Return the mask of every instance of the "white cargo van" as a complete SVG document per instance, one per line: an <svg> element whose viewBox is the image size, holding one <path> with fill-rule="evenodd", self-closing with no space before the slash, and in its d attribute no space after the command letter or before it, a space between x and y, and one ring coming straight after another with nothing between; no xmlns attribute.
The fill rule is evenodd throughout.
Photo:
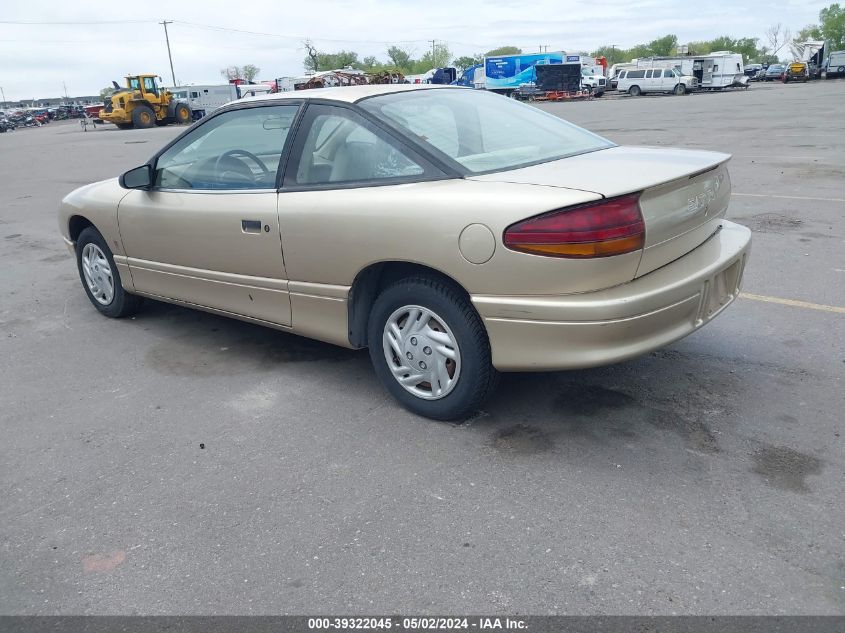
<svg viewBox="0 0 845 633"><path fill-rule="evenodd" d="M621 92L626 92L632 96L648 93L670 93L681 95L691 92L697 87L697 81L695 77L680 74L675 69L657 68L641 69L620 70L617 76L617 89Z"/></svg>

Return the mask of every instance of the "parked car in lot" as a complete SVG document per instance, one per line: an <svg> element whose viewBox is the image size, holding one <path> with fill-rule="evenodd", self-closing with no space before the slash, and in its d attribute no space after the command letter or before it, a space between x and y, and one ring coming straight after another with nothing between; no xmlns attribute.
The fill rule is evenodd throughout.
<svg viewBox="0 0 845 633"><path fill-rule="evenodd" d="M760 74L763 72L763 68L762 64L756 63L746 64L744 68L744 74L751 80L755 80L759 79Z"/></svg>
<svg viewBox="0 0 845 633"><path fill-rule="evenodd" d="M692 76L685 76L672 69L659 69L633 69L620 71L617 76L617 89L621 92L626 92L632 96L648 93L670 93L678 95L686 94L695 90L697 86L697 79Z"/></svg>
<svg viewBox="0 0 845 633"><path fill-rule="evenodd" d="M144 297L181 304L353 348L368 348L377 375L397 401L416 413L436 419L458 419L473 413L494 387L497 372L585 368L625 360L664 346L707 324L736 298L749 251L750 230L724 219L731 194L726 154L700 151L622 147L533 107L483 91L444 86L372 85L283 93L230 104L193 125L144 164L115 178L76 189L61 202L59 228L78 265L82 286L94 308L107 317L124 317L138 310Z"/></svg>
<svg viewBox="0 0 845 633"><path fill-rule="evenodd" d="M785 66L781 64L771 64L765 71L763 78L764 81L777 81L782 80L786 70Z"/></svg>

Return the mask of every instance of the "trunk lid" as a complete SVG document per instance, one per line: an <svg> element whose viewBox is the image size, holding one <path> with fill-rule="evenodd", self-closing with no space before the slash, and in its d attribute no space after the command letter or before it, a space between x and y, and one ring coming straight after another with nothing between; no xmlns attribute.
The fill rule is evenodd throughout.
<svg viewBox="0 0 845 633"><path fill-rule="evenodd" d="M641 191L640 205L646 228L644 252L633 277L639 277L677 259L697 247L717 231L721 220L725 217L730 197L730 181L726 165L730 155L713 152L635 147L616 147L515 170L469 177L472 181L507 182L583 190L609 198Z"/></svg>

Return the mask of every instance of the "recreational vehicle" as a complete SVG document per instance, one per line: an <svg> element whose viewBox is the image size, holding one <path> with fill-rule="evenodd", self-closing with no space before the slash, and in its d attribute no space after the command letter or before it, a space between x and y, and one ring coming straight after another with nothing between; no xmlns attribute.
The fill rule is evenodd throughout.
<svg viewBox="0 0 845 633"><path fill-rule="evenodd" d="M201 117L211 113L218 108L234 100L248 96L254 96L271 92L271 86L264 84L252 84L244 83L236 85L231 84L207 85L192 85L176 87L171 89L176 99L184 99L189 102L193 113Z"/></svg>
<svg viewBox="0 0 845 633"><path fill-rule="evenodd" d="M684 75L695 76L699 89L718 90L732 86L748 85L744 73L743 55L726 51L719 51L707 55L672 57L654 57L632 60L631 64L636 64L636 68L672 68Z"/></svg>

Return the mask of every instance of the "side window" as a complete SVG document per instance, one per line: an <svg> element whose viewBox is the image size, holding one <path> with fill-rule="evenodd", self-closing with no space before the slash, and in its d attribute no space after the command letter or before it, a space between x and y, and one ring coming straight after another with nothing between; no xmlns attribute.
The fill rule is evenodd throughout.
<svg viewBox="0 0 845 633"><path fill-rule="evenodd" d="M214 117L185 136L161 155L156 164L155 187L165 189L215 189L238 190L275 188L278 169L289 131L298 110L299 105L277 105L234 110Z"/></svg>
<svg viewBox="0 0 845 633"><path fill-rule="evenodd" d="M293 174L292 183L286 180L286 184L307 185L322 185L334 183L375 181L379 182L422 175L425 171L422 166L403 153L401 149L358 114L348 108L320 105L311 105L298 135L305 135L301 146L299 162Z"/></svg>
<svg viewBox="0 0 845 633"><path fill-rule="evenodd" d="M663 75L663 71L658 69L659 70L655 70L653 76L655 78L661 78Z"/></svg>
<svg viewBox="0 0 845 633"><path fill-rule="evenodd" d="M719 68L719 66L718 65L714 65L713 68L713 72L718 72Z"/></svg>
<svg viewBox="0 0 845 633"><path fill-rule="evenodd" d="M651 78L652 76L652 70L647 70L645 73L645 78Z"/></svg>
<svg viewBox="0 0 845 633"><path fill-rule="evenodd" d="M145 77L143 81L144 85L144 90L148 92L157 92L155 85L154 79L150 77Z"/></svg>

